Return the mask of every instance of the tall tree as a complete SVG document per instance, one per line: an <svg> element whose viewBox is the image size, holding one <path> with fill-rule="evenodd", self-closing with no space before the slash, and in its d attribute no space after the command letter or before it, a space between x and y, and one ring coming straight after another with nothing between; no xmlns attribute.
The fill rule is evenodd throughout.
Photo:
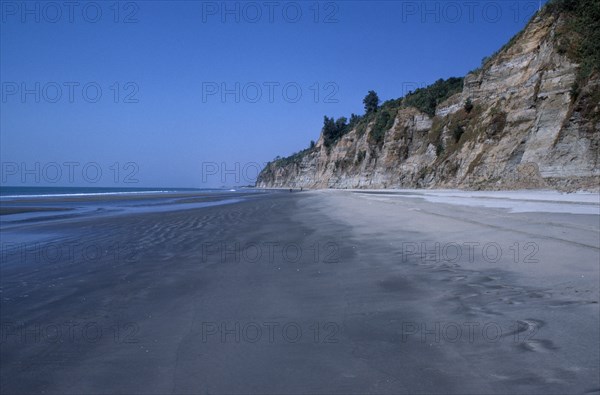
<svg viewBox="0 0 600 395"><path fill-rule="evenodd" d="M372 90L368 92L368 93L363 100L366 115L376 111L378 107L379 103L379 99L377 93Z"/></svg>

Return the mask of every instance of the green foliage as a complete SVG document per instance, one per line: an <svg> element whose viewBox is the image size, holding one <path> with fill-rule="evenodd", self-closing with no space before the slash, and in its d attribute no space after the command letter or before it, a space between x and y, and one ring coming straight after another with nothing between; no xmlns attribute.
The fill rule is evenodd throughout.
<svg viewBox="0 0 600 395"><path fill-rule="evenodd" d="M328 149L336 143L340 138L354 128L358 136L362 136L367 131L367 125L373 123L369 136L369 142L378 145L383 143L385 132L392 128L397 113L400 108L412 106L417 108L431 116L435 115L435 110L438 104L454 94L462 90L463 78L450 78L446 80L440 79L433 84L410 93L404 98L388 100L379 107L379 99L375 91L370 91L363 101L365 105L366 114L362 116L351 114L350 119L343 117L336 119L325 116L322 132L324 139L324 145Z"/></svg>
<svg viewBox="0 0 600 395"><path fill-rule="evenodd" d="M456 125L453 129L453 135L456 142L460 142L459 141L461 137L464 133L465 132L463 127L460 125Z"/></svg>
<svg viewBox="0 0 600 395"><path fill-rule="evenodd" d="M464 106L464 108L467 113L470 113L474 107L470 97L465 101Z"/></svg>
<svg viewBox="0 0 600 395"><path fill-rule="evenodd" d="M442 134L442 132L445 126L446 126L447 120L439 117L435 117L432 122L432 126L428 133L428 139L429 143L434 144L436 144L440 138Z"/></svg>
<svg viewBox="0 0 600 395"><path fill-rule="evenodd" d="M351 159L345 158L341 159L339 159L335 161L335 166L336 170L344 170L348 168L352 165L352 163Z"/></svg>
<svg viewBox="0 0 600 395"><path fill-rule="evenodd" d="M523 34L527 26L515 35L506 43L499 49L495 52L489 56L482 57L481 65L475 69L470 71L468 74L475 73L479 73L482 69L486 67L489 62L496 58L499 54L513 46Z"/></svg>
<svg viewBox="0 0 600 395"><path fill-rule="evenodd" d="M322 129L322 133L324 138L324 143L326 147L329 147L333 141L335 136L337 133L334 119L326 116L324 116L324 121Z"/></svg>
<svg viewBox="0 0 600 395"><path fill-rule="evenodd" d="M301 161L312 149L308 148L301 151L295 153L287 157L281 158L283 157L278 156L270 163L267 165L267 169L271 163L279 167L286 166L292 164L299 164Z"/></svg>
<svg viewBox="0 0 600 395"><path fill-rule="evenodd" d="M377 111L379 104L379 99L377 93L372 90L368 92L368 93L363 100L363 102L365 110L365 114L369 114Z"/></svg>
<svg viewBox="0 0 600 395"><path fill-rule="evenodd" d="M579 74L571 89L571 95L579 100L585 114L594 112L600 97L598 90L591 92L585 89L587 80L592 74L600 72L600 0L550 0L542 11L541 16L561 16L564 23L559 25L555 37L557 50L567 56L580 65ZM371 91L364 97L365 115L361 116L352 113L349 120L343 117L337 119L325 117L323 128L324 143L328 150L334 144L345 134L354 128L359 137L364 135L369 124L371 128L368 138L371 144L378 145L382 144L387 130L392 127L399 108L414 107L433 117L439 104L463 89L463 78L450 78L446 80L441 79L429 86L415 90L401 99L389 100L379 106L379 99L376 92ZM464 142L476 137L483 132L480 126L472 123L483 110L480 105L474 105L469 97L464 104L464 111L460 111L449 118L434 117L432 126L428 134L428 141L435 146L438 157L452 155ZM491 109L492 120L485 131L490 138L504 130L507 115L498 109ZM316 146L312 141L310 147L287 158L276 158L275 163L283 166L290 163L297 163ZM483 59L482 67L486 66L500 53L513 46L523 34L522 30L494 54ZM442 142L442 131L448 126L455 141L446 141L446 146ZM365 160L366 152L361 151L356 156L356 164ZM341 168L349 164L341 160L338 164Z"/></svg>
<svg viewBox="0 0 600 395"><path fill-rule="evenodd" d="M440 79L433 84L424 88L420 88L408 94L402 102L405 107L415 107L421 111L433 117L436 111L437 105L456 93L460 92L463 87L463 78L457 78L453 77L446 80Z"/></svg>
<svg viewBox="0 0 600 395"><path fill-rule="evenodd" d="M356 132L358 137L362 137L366 131L368 121L369 120L364 117L355 125Z"/></svg>
<svg viewBox="0 0 600 395"><path fill-rule="evenodd" d="M490 123L485 133L490 137L497 135L503 131L506 125L507 119L507 113L501 110L500 106L496 106L491 109L490 114L491 118Z"/></svg>
<svg viewBox="0 0 600 395"><path fill-rule="evenodd" d="M366 156L366 151L359 151L357 155L356 162L358 164L362 163Z"/></svg>
<svg viewBox="0 0 600 395"><path fill-rule="evenodd" d="M336 131L338 132L339 136L343 135L344 134L348 131L347 128L347 118L345 117L339 117L335 122Z"/></svg>
<svg viewBox="0 0 600 395"><path fill-rule="evenodd" d="M398 98L400 99L391 99L386 101L381 105L381 109L387 109L389 110L400 107L402 103L403 98Z"/></svg>
<svg viewBox="0 0 600 395"><path fill-rule="evenodd" d="M349 129L351 129L353 128L361 121L362 117L353 113L352 113L350 117L349 123L348 125Z"/></svg>
<svg viewBox="0 0 600 395"><path fill-rule="evenodd" d="M334 121L334 118L330 118L326 116L324 118L324 123L322 131L324 139L324 143L326 147L330 147L345 134L349 131L347 123L347 119L345 117L341 117Z"/></svg>
<svg viewBox="0 0 600 395"><path fill-rule="evenodd" d="M309 149L314 149L316 145L316 144L314 140L311 140L310 143Z"/></svg>
<svg viewBox="0 0 600 395"><path fill-rule="evenodd" d="M382 145L386 131L392 128L395 118L397 112L397 108L383 107L376 115L372 128L370 132L369 137L370 142L376 145Z"/></svg>
<svg viewBox="0 0 600 395"><path fill-rule="evenodd" d="M445 149L442 142L439 142L436 147L436 154L438 157L443 153Z"/></svg>
<svg viewBox="0 0 600 395"><path fill-rule="evenodd" d="M584 2L580 0L550 0L546 5L544 11L553 14L564 12L572 12L577 9L578 3Z"/></svg>
<svg viewBox="0 0 600 395"><path fill-rule="evenodd" d="M567 20L565 24L557 34L558 48L578 63L580 64L580 68L578 78L578 82L584 82L593 72L600 72L600 0L550 0L544 8L544 12L556 15L564 15Z"/></svg>

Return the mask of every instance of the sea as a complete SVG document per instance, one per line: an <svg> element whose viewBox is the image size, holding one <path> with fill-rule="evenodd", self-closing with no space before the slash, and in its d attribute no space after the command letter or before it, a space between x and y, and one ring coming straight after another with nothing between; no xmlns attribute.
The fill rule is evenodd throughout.
<svg viewBox="0 0 600 395"><path fill-rule="evenodd" d="M53 186L0 186L0 197L25 197L38 196L42 197L47 196L87 196L104 195L127 194L158 193L193 192L214 192L235 191L238 189L232 188L211 188L174 188L152 187L137 188L111 187L75 187Z"/></svg>
<svg viewBox="0 0 600 395"><path fill-rule="evenodd" d="M5 230L15 229L42 222L55 221L66 222L92 216L108 216L186 210L235 203L264 194L265 191L248 188L224 188L220 189L194 188L165 188L161 187L135 188L101 187L68 187L0 186L0 233L6 236Z"/></svg>

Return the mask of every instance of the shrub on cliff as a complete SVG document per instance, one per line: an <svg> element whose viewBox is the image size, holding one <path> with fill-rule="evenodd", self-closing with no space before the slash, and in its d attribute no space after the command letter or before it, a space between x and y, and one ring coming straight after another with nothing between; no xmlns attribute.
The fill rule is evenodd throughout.
<svg viewBox="0 0 600 395"><path fill-rule="evenodd" d="M579 82L584 82L593 72L600 72L600 0L550 0L544 9L544 13L559 14L563 14L566 18L566 23L560 27L556 35L557 43L559 51L565 53L571 58L581 65L578 77Z"/></svg>
<svg viewBox="0 0 600 395"><path fill-rule="evenodd" d="M464 128L460 125L456 125L453 130L453 135L456 142L459 142L460 140L460 139L464 133Z"/></svg>
<svg viewBox="0 0 600 395"><path fill-rule="evenodd" d="M464 108L467 113L470 113L473 109L473 104L471 100L471 98L467 98L467 99L464 104Z"/></svg>
<svg viewBox="0 0 600 395"><path fill-rule="evenodd" d="M386 131L392 128L397 112L397 108L382 107L380 111L376 114L376 117L369 135L369 142L376 145L380 145L383 143Z"/></svg>
<svg viewBox="0 0 600 395"><path fill-rule="evenodd" d="M460 92L463 87L463 78L452 77L446 80L440 79L435 82L435 83L424 88L420 88L406 95L403 101L403 105L406 107L414 107L427 114L434 117L437 105L456 93Z"/></svg>

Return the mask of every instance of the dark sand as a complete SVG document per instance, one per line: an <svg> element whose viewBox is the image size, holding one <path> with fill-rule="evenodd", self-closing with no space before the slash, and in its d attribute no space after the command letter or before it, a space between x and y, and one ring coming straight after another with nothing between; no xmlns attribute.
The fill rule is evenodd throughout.
<svg viewBox="0 0 600 395"><path fill-rule="evenodd" d="M41 212L64 211L72 210L68 208L52 207L16 207L0 207L0 215L7 215L27 213Z"/></svg>
<svg viewBox="0 0 600 395"><path fill-rule="evenodd" d="M598 302L599 216L537 213L508 214L505 210L432 204L415 198L383 202L346 191L265 194L241 203L183 211L103 217L28 225L27 231L55 235L51 246L29 247L25 255L3 249L0 286L1 308L0 393L82 394L253 393L458 393L535 394L594 393L599 392L599 307ZM453 244L473 243L473 260L465 248L457 259ZM482 256L482 246L494 242L503 254L497 259L491 248ZM58 259L52 254L51 247L63 251Z"/></svg>

